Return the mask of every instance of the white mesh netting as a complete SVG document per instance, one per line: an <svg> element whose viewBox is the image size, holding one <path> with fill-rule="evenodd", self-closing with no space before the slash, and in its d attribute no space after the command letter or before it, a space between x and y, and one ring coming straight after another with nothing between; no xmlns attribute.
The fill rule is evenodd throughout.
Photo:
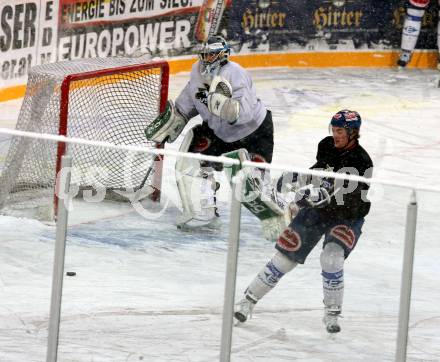
<svg viewBox="0 0 440 362"><path fill-rule="evenodd" d="M141 145L155 148L155 145L147 141L144 134L144 128L159 114L161 103L161 94L166 99L166 92L162 92L163 88L168 89L168 69L165 62L149 62L147 58L102 58L86 59L48 64L34 67L29 74L27 88L15 129L26 131L59 135L61 129L66 128L66 136L113 143L121 145ZM19 211L35 208L52 209L56 176L57 154L57 143L21 137L14 137L11 141L0 179L0 207L3 213L13 214ZM139 187L147 170L154 163L154 156L145 154L132 154L117 150L81 146L71 144L68 150L73 159L72 183L79 185L81 189L93 188L98 184L109 190L116 190ZM81 74L84 79L72 78L68 92L64 94L61 90L62 83L68 75ZM63 120L61 109L63 104L67 104L65 99L68 94L67 122ZM44 216L38 218L52 218L53 210L48 213L44 211Z"/></svg>

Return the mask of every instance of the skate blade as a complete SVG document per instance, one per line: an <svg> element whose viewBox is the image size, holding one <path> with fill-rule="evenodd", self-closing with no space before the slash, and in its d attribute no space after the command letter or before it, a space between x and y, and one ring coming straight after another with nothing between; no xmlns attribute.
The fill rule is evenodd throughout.
<svg viewBox="0 0 440 362"><path fill-rule="evenodd" d="M337 340L337 337L338 333L332 333L326 332L327 336L327 339L331 341L333 341Z"/></svg>
<svg viewBox="0 0 440 362"><path fill-rule="evenodd" d="M183 216L177 220L177 229L184 231L189 231L212 232L220 230L222 225L219 217L215 217L212 219L206 220L202 220L191 217Z"/></svg>
<svg viewBox="0 0 440 362"><path fill-rule="evenodd" d="M246 323L242 322L241 322L235 319L234 322L234 327L240 327L244 325Z"/></svg>

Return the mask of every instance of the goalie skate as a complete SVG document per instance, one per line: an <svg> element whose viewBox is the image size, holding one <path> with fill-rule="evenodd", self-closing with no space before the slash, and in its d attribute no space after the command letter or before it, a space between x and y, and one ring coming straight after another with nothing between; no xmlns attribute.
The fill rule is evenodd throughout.
<svg viewBox="0 0 440 362"><path fill-rule="evenodd" d="M267 193L263 192L263 182L260 176L248 169L243 169L244 183L244 190L241 202L245 207L261 221L263 229L264 237L269 240L276 240L286 226L288 222L285 215L284 206L279 204L274 190L270 187ZM244 148L239 150L230 152L223 154L223 156L233 158L242 161L249 160L248 153ZM240 166L225 166L225 171L230 182L232 182L232 178L240 172Z"/></svg>
<svg viewBox="0 0 440 362"><path fill-rule="evenodd" d="M178 217L176 221L177 228L183 231L193 231L195 230L203 232L204 231L211 231L218 230L221 226L221 222L216 208L215 208L204 215L200 214L196 215L190 214L183 214Z"/></svg>

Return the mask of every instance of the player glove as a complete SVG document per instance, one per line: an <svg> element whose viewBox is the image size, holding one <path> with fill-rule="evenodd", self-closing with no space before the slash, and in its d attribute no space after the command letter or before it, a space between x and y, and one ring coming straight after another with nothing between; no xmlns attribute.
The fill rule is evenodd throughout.
<svg viewBox="0 0 440 362"><path fill-rule="evenodd" d="M276 188L278 192L282 193L287 192L288 192L294 189L294 185L297 183L299 174L295 172L284 172L280 177L277 182Z"/></svg>
<svg viewBox="0 0 440 362"><path fill-rule="evenodd" d="M331 200L329 193L326 188L322 187L315 187L311 184L305 186L301 188L296 192L294 201L300 208L307 207L318 208L323 207L329 204Z"/></svg>

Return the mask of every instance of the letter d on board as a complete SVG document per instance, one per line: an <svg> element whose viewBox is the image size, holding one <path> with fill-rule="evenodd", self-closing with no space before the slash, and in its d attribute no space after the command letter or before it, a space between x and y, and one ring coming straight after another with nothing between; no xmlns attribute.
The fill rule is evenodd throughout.
<svg viewBox="0 0 440 362"><path fill-rule="evenodd" d="M45 28L43 29L42 40L42 46L47 46L51 44L53 34L52 29L53 28Z"/></svg>

